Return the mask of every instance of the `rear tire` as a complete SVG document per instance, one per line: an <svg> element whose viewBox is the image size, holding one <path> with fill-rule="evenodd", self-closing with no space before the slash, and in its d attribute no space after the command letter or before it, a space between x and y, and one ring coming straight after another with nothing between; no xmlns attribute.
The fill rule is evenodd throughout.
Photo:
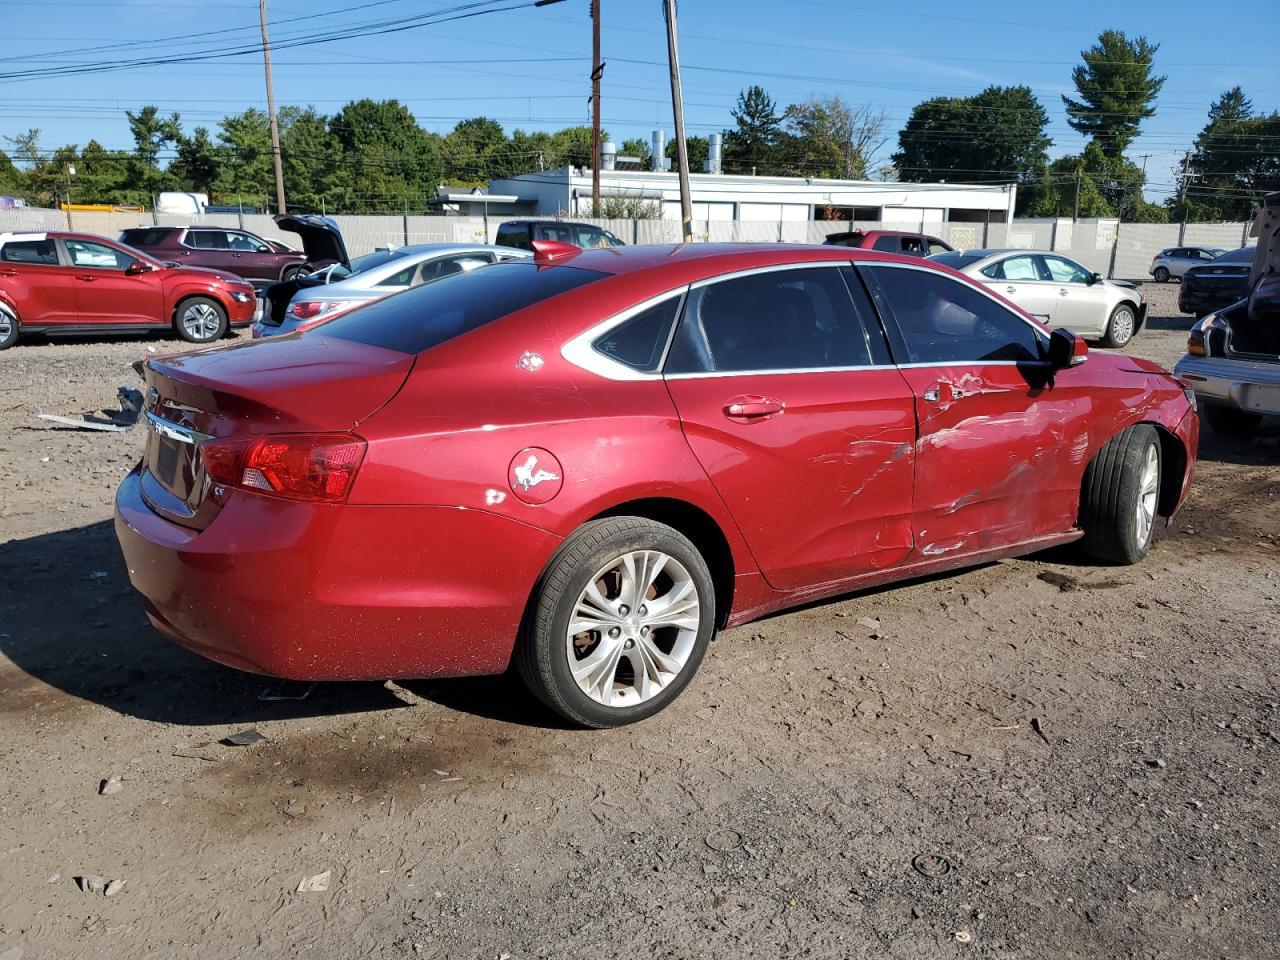
<svg viewBox="0 0 1280 960"><path fill-rule="evenodd" d="M699 667L714 630L716 612L713 580L704 558L688 539L671 527L640 517L614 517L586 523L561 545L537 584L515 653L515 664L526 685L543 703L568 720L583 727L600 728L633 723L659 712L680 694Z"/></svg>
<svg viewBox="0 0 1280 960"><path fill-rule="evenodd" d="M1261 422L1261 415L1240 410L1236 408L1214 403L1205 403L1204 408L1204 417L1215 434L1225 437L1236 438L1250 438L1256 431Z"/></svg>
<svg viewBox="0 0 1280 960"><path fill-rule="evenodd" d="M7 349L16 343L20 334L18 320L14 314L4 307L0 305L0 350Z"/></svg>
<svg viewBox="0 0 1280 960"><path fill-rule="evenodd" d="M1125 346L1132 340L1136 330L1136 312L1134 307L1126 301L1116 307L1110 317L1103 343L1106 347L1119 348Z"/></svg>
<svg viewBox="0 0 1280 960"><path fill-rule="evenodd" d="M197 296L182 301L176 309L173 324L178 336L191 343L213 343L228 333L228 320L226 311L219 302L209 297Z"/></svg>
<svg viewBox="0 0 1280 960"><path fill-rule="evenodd" d="M1087 555L1109 563L1127 565L1137 563L1147 555L1153 536L1159 496L1162 463L1159 437L1154 428L1144 423L1128 428L1104 444L1087 467L1083 478L1078 522L1086 534L1079 544Z"/></svg>
<svg viewBox="0 0 1280 960"><path fill-rule="evenodd" d="M1169 281L1171 275L1168 269L1164 267L1158 267L1154 272L1154 278L1157 283L1165 283Z"/></svg>

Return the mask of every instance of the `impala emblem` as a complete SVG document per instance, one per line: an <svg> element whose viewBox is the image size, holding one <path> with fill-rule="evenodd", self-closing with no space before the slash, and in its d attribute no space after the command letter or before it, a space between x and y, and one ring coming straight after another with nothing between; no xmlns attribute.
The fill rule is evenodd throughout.
<svg viewBox="0 0 1280 960"><path fill-rule="evenodd" d="M547 481L560 480L558 475L542 469L537 469L538 460L536 455L530 454L523 465L517 464L514 468L517 483L527 492L529 489Z"/></svg>

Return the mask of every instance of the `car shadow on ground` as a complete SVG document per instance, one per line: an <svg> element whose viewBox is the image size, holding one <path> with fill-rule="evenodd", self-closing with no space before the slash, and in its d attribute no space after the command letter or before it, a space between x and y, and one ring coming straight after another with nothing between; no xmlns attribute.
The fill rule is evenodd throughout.
<svg viewBox="0 0 1280 960"><path fill-rule="evenodd" d="M0 581L10 586L0 596L0 651L18 670L0 662L0 717L63 707L64 699L50 696L49 687L124 715L183 726L237 725L276 720L409 708L380 682L331 682L316 684L278 681L224 667L188 651L159 634L147 622L141 600L132 589L109 520L87 526L0 544ZM405 690L450 709L521 726L561 728L564 724L526 691L516 676L506 675L494 677L402 681ZM297 696L305 692L304 699L259 699L264 695Z"/></svg>
<svg viewBox="0 0 1280 960"><path fill-rule="evenodd" d="M1148 316L1144 324L1143 330L1177 331L1188 332L1197 321L1197 317L1190 315L1177 314L1179 315Z"/></svg>
<svg viewBox="0 0 1280 960"><path fill-rule="evenodd" d="M23 333L10 350L19 351L23 348L67 344L109 344L129 342L144 344L156 341L173 341L179 339L172 326L150 330L87 334L67 333L63 334ZM251 331L248 326L231 330L216 343L225 344L251 339ZM190 343L190 348L194 349L202 344Z"/></svg>
<svg viewBox="0 0 1280 960"><path fill-rule="evenodd" d="M1249 437L1224 437L1213 432L1201 416L1198 459L1207 462L1216 462L1249 466L1273 466L1280 463L1280 417L1269 417L1264 419L1255 433Z"/></svg>

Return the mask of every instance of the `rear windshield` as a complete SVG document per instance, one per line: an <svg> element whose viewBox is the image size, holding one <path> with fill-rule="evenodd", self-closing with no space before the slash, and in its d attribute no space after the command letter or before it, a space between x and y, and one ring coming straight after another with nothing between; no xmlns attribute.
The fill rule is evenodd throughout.
<svg viewBox="0 0 1280 960"><path fill-rule="evenodd" d="M1246 247L1225 253L1215 259L1213 262L1224 263L1233 263L1252 262L1255 255L1255 247Z"/></svg>
<svg viewBox="0 0 1280 960"><path fill-rule="evenodd" d="M161 244L172 231L168 228L139 228L124 230L120 236L120 242L137 247L157 246Z"/></svg>
<svg viewBox="0 0 1280 960"><path fill-rule="evenodd" d="M979 254L955 252L945 252L926 257L929 262L940 264L953 269L959 270L966 266L984 258L987 254Z"/></svg>
<svg viewBox="0 0 1280 960"><path fill-rule="evenodd" d="M510 261L455 275L377 301L323 325L322 334L415 355L498 318L605 277L605 273L567 266L541 267L527 261Z"/></svg>

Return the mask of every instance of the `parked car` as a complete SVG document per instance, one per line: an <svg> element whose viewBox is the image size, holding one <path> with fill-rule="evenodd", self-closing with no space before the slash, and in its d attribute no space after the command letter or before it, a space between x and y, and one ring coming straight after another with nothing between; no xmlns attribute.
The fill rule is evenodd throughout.
<svg viewBox="0 0 1280 960"><path fill-rule="evenodd" d="M254 338L294 332L309 328L371 301L455 274L499 261L532 256L528 251L482 245L436 243L410 246L374 252L355 259L345 268L336 265L300 279L283 310L279 309L282 298L273 290L264 293L264 299L271 306L260 311L253 328ZM290 285L281 283L282 295Z"/></svg>
<svg viewBox="0 0 1280 960"><path fill-rule="evenodd" d="M585 249L623 246L624 242L610 232L594 225L568 221L550 220L522 219L503 222L499 225L495 243L500 246L533 251L532 241L564 242Z"/></svg>
<svg viewBox="0 0 1280 960"><path fill-rule="evenodd" d="M221 270L251 281L262 283L288 279L297 273L307 260L304 254L282 243L265 239L247 231L206 226L172 227L153 226L125 229L120 236L120 242L141 250L162 261Z"/></svg>
<svg viewBox="0 0 1280 960"><path fill-rule="evenodd" d="M1018 249L982 249L932 256L930 261L959 271L982 283L1053 327L1062 327L1111 347L1125 346L1145 323L1147 308L1144 294L1133 284L1124 281L1108 280L1059 253Z"/></svg>
<svg viewBox="0 0 1280 960"><path fill-rule="evenodd" d="M1245 290L1247 297L1203 317L1191 330L1186 354L1178 363L1174 372L1192 387L1211 428L1218 434L1238 437L1249 436L1259 428L1264 415L1280 415L1280 192L1266 196L1252 233L1259 238L1257 247L1248 248L1253 255Z"/></svg>
<svg viewBox="0 0 1280 960"><path fill-rule="evenodd" d="M1174 247L1160 251L1154 258L1149 268L1149 272L1156 282L1164 283L1173 278L1181 278L1187 269L1208 263L1227 251L1220 248L1194 247Z"/></svg>
<svg viewBox="0 0 1280 960"><path fill-rule="evenodd" d="M1178 296L1178 307L1180 312L1200 316L1224 308L1245 298L1249 291L1249 275L1255 252L1255 247L1243 247L1224 254L1207 264L1190 268L1184 273Z"/></svg>
<svg viewBox="0 0 1280 960"><path fill-rule="evenodd" d="M954 250L951 246L937 237L920 233L879 230L856 230L852 231L828 234L823 245L836 245L864 249L872 249L884 252L917 257L925 257Z"/></svg>
<svg viewBox="0 0 1280 960"><path fill-rule="evenodd" d="M1136 357L1092 354L1075 334L1046 326L965 277L917 260L837 247L697 244L588 251L540 242L535 256L460 274L366 305L296 339L275 338L145 362L150 432L144 458L117 490L116 529L132 579L160 631L215 661L259 673L306 680L467 675L503 672L512 659L534 693L576 724L601 727L640 720L670 703L691 679L715 631L785 608L871 586L1075 542L1107 563L1136 563L1148 553L1156 517L1173 515L1188 492L1199 427L1184 386L1156 365Z"/></svg>
<svg viewBox="0 0 1280 960"><path fill-rule="evenodd" d="M250 324L255 307L255 292L249 282L222 272L165 264L136 249L99 236L65 232L0 234L0 349L14 345L21 333L74 334L138 331L171 328L188 342L209 343L225 335L228 328Z"/></svg>

